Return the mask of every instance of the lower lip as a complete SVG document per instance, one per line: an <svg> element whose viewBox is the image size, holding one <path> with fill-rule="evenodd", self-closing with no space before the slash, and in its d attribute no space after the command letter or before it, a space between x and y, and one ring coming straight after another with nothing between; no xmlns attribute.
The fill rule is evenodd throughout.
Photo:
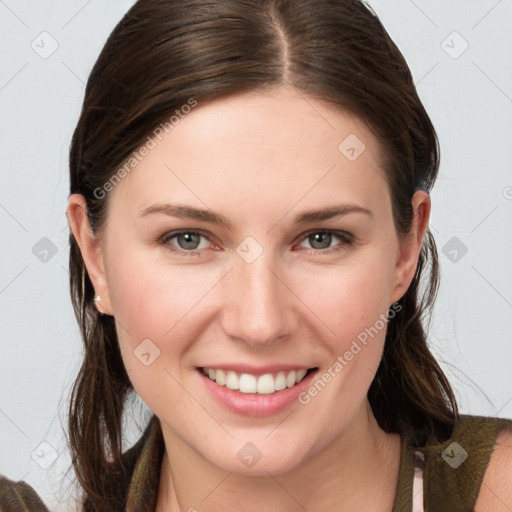
<svg viewBox="0 0 512 512"><path fill-rule="evenodd" d="M197 369L203 380L205 386L217 401L235 413L251 417L264 417L276 414L284 410L298 400L298 395L309 387L312 379L319 369L312 370L304 377L300 383L286 389L269 394L244 393L221 386L204 375L201 369Z"/></svg>

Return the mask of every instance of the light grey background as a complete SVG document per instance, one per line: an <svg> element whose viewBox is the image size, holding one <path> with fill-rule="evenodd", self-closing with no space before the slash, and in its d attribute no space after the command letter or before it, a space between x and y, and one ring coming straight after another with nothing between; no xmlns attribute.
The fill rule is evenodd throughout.
<svg viewBox="0 0 512 512"><path fill-rule="evenodd" d="M0 153L1 157L0 220L2 232L0 279L1 372L0 395L0 472L12 479L23 479L33 485L52 510L71 510L66 490L73 474L65 474L70 462L63 433L69 390L80 361L81 343L68 292L68 228L65 213L69 185L67 160L70 139L80 111L86 79L110 31L134 1L56 0L49 2L0 0ZM433 207L431 226L439 247L442 270L442 285L430 334L433 349L455 388L462 412L512 418L512 64L512 0L374 0L370 2L409 62L421 96L439 134L442 156L440 177L432 195ZM133 439L139 431L135 428L126 438Z"/></svg>

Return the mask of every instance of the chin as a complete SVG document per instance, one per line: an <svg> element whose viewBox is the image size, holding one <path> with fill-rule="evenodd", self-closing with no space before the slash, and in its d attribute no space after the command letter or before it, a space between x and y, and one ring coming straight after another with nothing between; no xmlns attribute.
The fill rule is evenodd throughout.
<svg viewBox="0 0 512 512"><path fill-rule="evenodd" d="M236 449L232 452L232 456L226 457L227 452L232 450L227 450L220 454L214 454L212 458L209 458L210 462L222 470L245 476L267 476L268 473L277 474L288 472L301 464L304 456L304 448L303 444L298 446L287 442L286 447L280 446L273 446L272 443L267 443L267 447L261 446L265 443L260 443L260 448L258 448L257 443L248 442L242 443L236 442Z"/></svg>

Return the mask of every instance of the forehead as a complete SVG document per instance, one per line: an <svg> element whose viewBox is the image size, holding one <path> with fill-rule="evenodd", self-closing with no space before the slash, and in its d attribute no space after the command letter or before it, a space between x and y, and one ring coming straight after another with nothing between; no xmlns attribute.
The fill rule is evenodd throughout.
<svg viewBox="0 0 512 512"><path fill-rule="evenodd" d="M241 215L245 206L258 205L262 209L275 205L288 209L299 199L306 208L308 202L350 199L356 197L369 203L379 200L386 202L387 189L384 171L380 167L380 148L376 139L365 124L355 116L329 103L305 96L288 87L282 87L268 92L249 92L198 104L187 114L182 115L169 132L153 138L155 145L137 164L113 191L110 200L114 202L122 201L126 207L141 209L157 201L178 199L200 206L211 206L207 200L215 202L217 207L224 205L236 206Z"/></svg>

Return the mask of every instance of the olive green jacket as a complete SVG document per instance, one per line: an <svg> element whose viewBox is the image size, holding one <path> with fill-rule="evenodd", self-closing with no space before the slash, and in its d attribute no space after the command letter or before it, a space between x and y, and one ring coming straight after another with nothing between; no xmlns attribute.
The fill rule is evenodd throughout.
<svg viewBox="0 0 512 512"><path fill-rule="evenodd" d="M495 441L500 429L507 427L512 429L512 420L477 416L461 415L460 422L455 425L451 438L443 443L418 447L411 447L406 438L402 437L402 446L399 475L394 504L392 512L412 512L415 451L424 454L423 502L424 512L472 512L481 486L484 474L495 446ZM125 465L128 469L127 477L118 481L112 486L118 499L118 504L112 504L111 512L153 512L156 504L161 464L164 452L164 444L161 429L157 418L153 416L144 433L136 444L124 454ZM24 482L14 482L0 475L0 512L49 512L32 487ZM84 511L92 510L86 501Z"/></svg>

